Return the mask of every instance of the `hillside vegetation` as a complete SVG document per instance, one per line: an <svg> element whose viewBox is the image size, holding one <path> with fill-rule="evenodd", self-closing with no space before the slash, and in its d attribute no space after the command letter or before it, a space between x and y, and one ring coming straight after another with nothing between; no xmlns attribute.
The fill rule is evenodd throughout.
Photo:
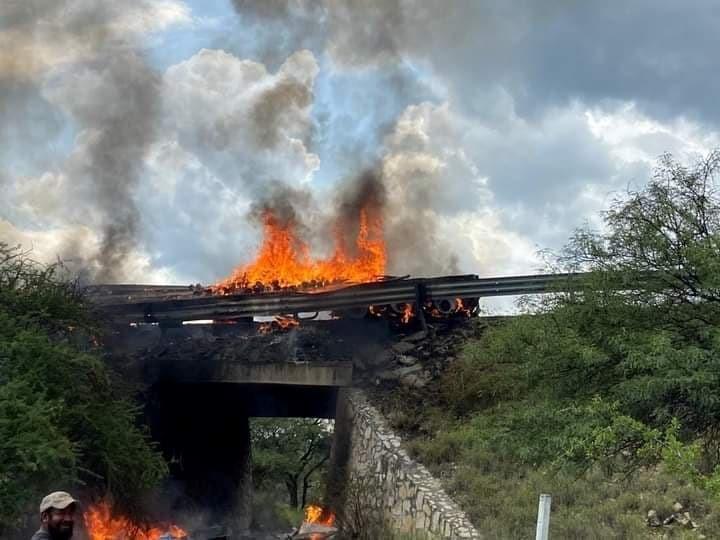
<svg viewBox="0 0 720 540"><path fill-rule="evenodd" d="M276 530L283 527L290 530L302 522L305 508L310 504L319 504L325 491L324 479L326 474L332 440L332 428L326 420L309 418L255 418L251 421L254 494L253 499L253 520L258 529Z"/></svg>
<svg viewBox="0 0 720 540"><path fill-rule="evenodd" d="M24 519L31 515L36 529L37 508L42 497L52 490L82 491L86 501L92 495L107 495L126 510L133 511L143 490L158 484L166 472L166 463L149 441L146 431L136 424L137 406L120 393L95 347L89 346L92 337L97 331L75 283L63 276L61 267L57 265L47 267L35 263L19 249L0 243L0 537L6 538L25 525Z"/></svg>
<svg viewBox="0 0 720 540"><path fill-rule="evenodd" d="M664 535L680 538L720 538L720 227L720 201L716 184L720 155L715 152L696 165L687 168L666 155L659 162L656 174L642 190L629 192L604 213L604 226L601 231L577 230L562 253L552 258L551 271L590 271L577 290L522 300L522 316L486 329L479 322L475 338L466 341L459 356L435 387L436 395L397 392L394 398L406 405L387 409L395 426L412 434L411 450L441 476L487 538L529 538L533 536L538 494L545 491L555 495L550 534L555 538L652 538ZM652 509L661 520L687 511L695 523L650 527L645 520ZM406 404L415 397L416 410L409 410ZM677 502L684 507L679 513L671 508Z"/></svg>

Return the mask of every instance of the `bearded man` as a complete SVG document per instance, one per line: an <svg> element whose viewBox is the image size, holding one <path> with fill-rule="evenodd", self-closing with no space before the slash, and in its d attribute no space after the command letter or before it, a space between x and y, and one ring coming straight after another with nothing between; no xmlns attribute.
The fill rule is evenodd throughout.
<svg viewBox="0 0 720 540"><path fill-rule="evenodd" d="M73 533L75 513L78 503L71 495L65 492L59 491L50 494L43 498L40 507L41 528L34 534L31 540L71 540Z"/></svg>

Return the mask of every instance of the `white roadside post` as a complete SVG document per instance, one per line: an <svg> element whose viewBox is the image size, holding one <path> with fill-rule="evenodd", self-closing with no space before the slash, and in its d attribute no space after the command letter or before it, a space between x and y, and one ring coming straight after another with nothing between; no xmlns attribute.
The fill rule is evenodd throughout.
<svg viewBox="0 0 720 540"><path fill-rule="evenodd" d="M549 536L549 528L551 505L552 498L550 494L541 494L539 500L536 535L536 540L548 540Z"/></svg>

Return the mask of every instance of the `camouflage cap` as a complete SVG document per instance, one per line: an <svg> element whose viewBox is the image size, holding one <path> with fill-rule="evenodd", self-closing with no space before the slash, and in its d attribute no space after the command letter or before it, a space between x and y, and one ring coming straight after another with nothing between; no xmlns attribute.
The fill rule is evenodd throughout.
<svg viewBox="0 0 720 540"><path fill-rule="evenodd" d="M72 497L69 493L61 491L50 493L50 494L43 498L40 504L40 512L41 514L47 510L53 508L61 510L66 508L72 504L78 504L78 501Z"/></svg>

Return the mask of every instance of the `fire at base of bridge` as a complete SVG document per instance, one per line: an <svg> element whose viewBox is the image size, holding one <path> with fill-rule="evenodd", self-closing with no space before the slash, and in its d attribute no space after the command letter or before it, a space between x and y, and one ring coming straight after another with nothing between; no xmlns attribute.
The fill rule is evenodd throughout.
<svg viewBox="0 0 720 540"><path fill-rule="evenodd" d="M289 537L295 540L322 540L334 537L338 530L335 525L336 518L333 513L319 506L313 505L309 505L305 510L305 520L298 530Z"/></svg>
<svg viewBox="0 0 720 540"><path fill-rule="evenodd" d="M164 523L158 524L137 523L121 514L112 511L110 504L104 500L89 506L84 513L83 517L89 540L207 540L207 533L198 533L188 528L187 530L175 524ZM308 505L305 510L305 518L303 523L287 537L296 540L322 540L338 533L335 524L335 514L317 505ZM214 540L225 538L229 535L229 531L223 531L212 534Z"/></svg>
<svg viewBox="0 0 720 540"><path fill-rule="evenodd" d="M153 525L136 523L126 517L113 512L109 503L104 500L89 507L83 516L88 535L90 540L190 540L190 536L185 530L174 524L159 524Z"/></svg>

